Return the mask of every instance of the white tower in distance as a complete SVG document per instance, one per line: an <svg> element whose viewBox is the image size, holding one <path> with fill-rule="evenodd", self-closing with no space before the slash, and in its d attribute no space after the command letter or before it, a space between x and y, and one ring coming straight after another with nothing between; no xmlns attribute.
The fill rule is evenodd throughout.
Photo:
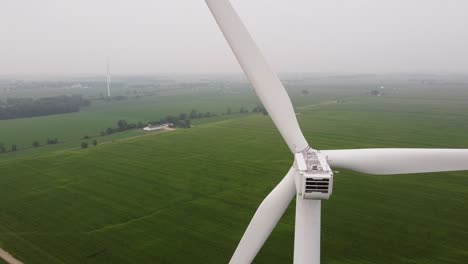
<svg viewBox="0 0 468 264"><path fill-rule="evenodd" d="M107 61L107 96L110 97L111 95L110 89L111 83L110 69L109 62L109 58Z"/></svg>

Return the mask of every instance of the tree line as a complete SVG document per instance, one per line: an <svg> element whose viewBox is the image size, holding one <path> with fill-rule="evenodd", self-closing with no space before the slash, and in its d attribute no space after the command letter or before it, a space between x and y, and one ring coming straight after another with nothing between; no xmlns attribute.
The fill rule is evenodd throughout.
<svg viewBox="0 0 468 264"><path fill-rule="evenodd" d="M89 148L87 147L89 146L87 142L81 142L80 148L81 147L83 149ZM92 143L93 146L97 146L98 145L98 141L97 140L93 140Z"/></svg>
<svg viewBox="0 0 468 264"><path fill-rule="evenodd" d="M82 95L77 95L67 96L64 95L60 96L48 97L33 99L35 98L8 98L4 101L0 101L0 120L20 118L29 117L42 116L74 112L78 112L83 107L90 105L90 100L84 99Z"/></svg>
<svg viewBox="0 0 468 264"><path fill-rule="evenodd" d="M253 113L263 113L264 115L268 115L268 113L264 107L264 106L260 104L256 106L250 111ZM243 106L241 106L238 113L244 114L249 113L249 110ZM225 113L222 114L224 115L229 115L233 114L232 109L229 107Z"/></svg>
<svg viewBox="0 0 468 264"><path fill-rule="evenodd" d="M0 141L0 153L13 152L15 152L19 150L18 145L16 144L11 144L9 149L3 142L2 144ZM52 145L60 143L58 142L60 141L56 138L50 139L52 138L48 138L45 142L45 145ZM40 141L33 141L31 146L35 148L39 147L42 145L38 142Z"/></svg>
<svg viewBox="0 0 468 264"><path fill-rule="evenodd" d="M105 130L101 131L100 135L102 136L109 135L119 132L121 132L132 129L138 128L142 128L145 126L142 122L134 123L129 123L125 120L118 120L116 126L117 127L109 127ZM88 135L83 138L85 139L89 139Z"/></svg>
<svg viewBox="0 0 468 264"><path fill-rule="evenodd" d="M147 124L156 125L168 124L169 122L173 127L180 128L191 128L191 119L198 119L214 117L218 116L218 114L209 111L205 112L193 109L189 112L185 113L181 113L178 115L169 115L163 118L156 120L151 121L146 124L140 121L136 123L131 123L126 120L118 120L115 127L109 127L104 130L100 132L100 136L110 135L116 133L138 128L144 128ZM242 105L237 113L245 114L250 112L255 113L262 113L266 116L268 114L265 108L261 105L258 105L250 111ZM230 115L234 113L230 107L228 107L226 112L221 115ZM82 139L89 139L92 137L85 135Z"/></svg>

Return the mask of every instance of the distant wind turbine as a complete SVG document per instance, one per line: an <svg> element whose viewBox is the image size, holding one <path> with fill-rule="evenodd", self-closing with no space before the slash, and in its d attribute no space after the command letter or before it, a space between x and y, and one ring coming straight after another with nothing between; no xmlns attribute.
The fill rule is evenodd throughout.
<svg viewBox="0 0 468 264"><path fill-rule="evenodd" d="M399 149L393 148L367 149L329 150L320 151L311 147L306 140L298 124L291 101L284 87L276 75L269 66L239 17L228 0L205 0L207 4L241 66L280 133L294 155L294 163L284 178L263 201L258 208L231 259L230 264L247 264L252 262L294 197L296 200L296 209L294 251L294 264L320 264L320 244L321 200L328 199L332 193L333 183L333 172L331 167L343 168L369 174L399 174L450 171L468 170L468 149Z"/></svg>
<svg viewBox="0 0 468 264"><path fill-rule="evenodd" d="M111 82L110 69L109 60L107 60L107 96L109 97L111 96L110 85L111 87Z"/></svg>

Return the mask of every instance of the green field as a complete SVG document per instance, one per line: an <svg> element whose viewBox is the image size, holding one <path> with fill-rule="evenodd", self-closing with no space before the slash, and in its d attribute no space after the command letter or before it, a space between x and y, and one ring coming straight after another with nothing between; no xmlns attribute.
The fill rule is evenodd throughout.
<svg viewBox="0 0 468 264"><path fill-rule="evenodd" d="M15 152L0 153L0 161L39 154L56 152L80 147L81 142L86 141L90 143L94 138L100 143L146 134L139 129L101 137L99 133L109 127L116 127L117 121L122 119L132 123L142 122L147 123L171 115L177 116L181 113L189 113L193 109L203 113L208 112L215 113L219 117L192 120L193 126L237 117L237 114L222 116L230 107L234 114L242 107L251 110L259 104L254 92L246 92L227 94L221 94L215 91L207 91L198 93L188 93L176 95L152 96L127 99L129 100L108 102L102 101L94 101L90 107L84 108L80 112L39 117L7 120L0 120L0 142L9 150L14 143L20 150ZM334 98L334 95L329 93L318 96L297 97L297 106L315 104L323 100ZM58 138L60 143L56 145L45 145L47 138ZM35 140L41 144L41 148L33 148L32 144ZM89 140L82 140L86 136L93 137Z"/></svg>
<svg viewBox="0 0 468 264"><path fill-rule="evenodd" d="M203 112L224 113L229 106L236 112L242 106L252 108L258 104L253 94L248 94L225 96L220 96L214 93L192 96L188 95L182 96L154 96L137 99L133 98L125 101L102 102L94 101L92 106L84 109L77 113L8 120L0 120L0 142L8 148L13 144L17 144L20 151L0 154L0 160L16 158L38 153L49 152L79 147L84 136L95 137L100 142L144 134L140 131L126 131L123 135L99 136L100 132L109 127L116 127L117 121L123 119L133 123L154 121L169 115L177 115L189 112L193 109ZM48 138L59 138L60 145L46 146L36 149L32 148L32 143L37 140L43 146Z"/></svg>
<svg viewBox="0 0 468 264"><path fill-rule="evenodd" d="M20 159L6 160L0 163L0 246L28 264L41 263L227 263L256 208L269 191L279 182L291 165L292 157L268 116L257 114L198 125L192 128L117 141L84 150L48 152ZM336 173L334 195L323 203L322 248L322 263L466 263L468 259L468 172L388 176L372 176L341 170ZM452 96L440 98L435 95L415 95L376 97L364 96L347 98L345 103L336 104L326 100L317 105L317 98L296 98L299 121L308 140L314 148L325 149L370 147L441 147L468 148L468 105L463 98ZM294 208L293 203L254 263L291 263L293 254ZM144 105L121 107L121 112L100 110L98 105L89 110L89 117L96 116L93 122L106 125L118 116L132 120L152 117ZM227 101L221 103L212 98L202 101L193 100L194 104L209 111L224 111ZM57 129L63 133L74 133L74 138L95 128L90 125L87 130ZM255 97L238 100L256 104ZM179 107L186 106L187 100L181 100ZM54 125L59 126L64 121L59 118ZM28 123L27 119L10 121ZM155 113L165 112L155 108Z"/></svg>

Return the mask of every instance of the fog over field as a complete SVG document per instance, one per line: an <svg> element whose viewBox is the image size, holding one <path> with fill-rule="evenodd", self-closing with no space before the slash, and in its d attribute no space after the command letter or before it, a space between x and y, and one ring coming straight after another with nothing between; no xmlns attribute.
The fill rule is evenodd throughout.
<svg viewBox="0 0 468 264"><path fill-rule="evenodd" d="M239 67L203 1L183 0L100 1L16 0L4 0L0 9L0 75L23 74L59 74L104 73L106 57L110 57L113 72L131 74L170 72L240 72ZM346 1L320 1L298 0L288 1L248 0L232 0L235 6L275 70L283 72L423 72L468 72L468 20L467 16L468 2L460 0L448 1L439 0L387 1L360 0Z"/></svg>

